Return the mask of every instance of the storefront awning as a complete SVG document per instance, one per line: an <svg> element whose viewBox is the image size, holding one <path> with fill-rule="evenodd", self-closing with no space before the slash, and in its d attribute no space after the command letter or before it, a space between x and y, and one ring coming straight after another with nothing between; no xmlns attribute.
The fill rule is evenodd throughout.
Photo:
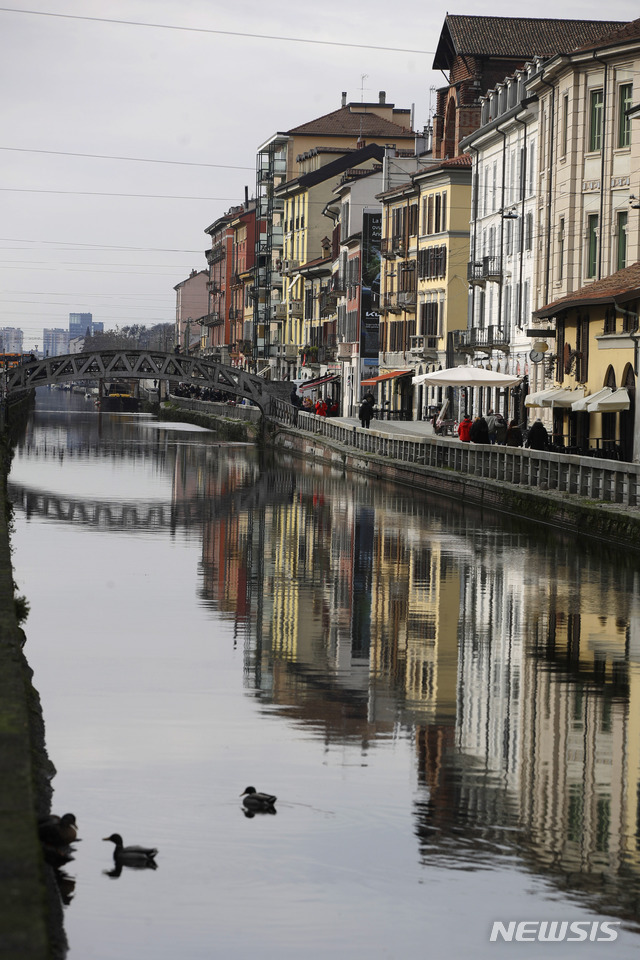
<svg viewBox="0 0 640 960"><path fill-rule="evenodd" d="M584 389L582 388L575 390L563 389L562 388L549 391L544 391L546 395L542 397L542 407L563 407L567 408L571 407L574 402L584 397Z"/></svg>
<svg viewBox="0 0 640 960"><path fill-rule="evenodd" d="M313 389L329 383L338 381L340 379L338 375L333 374L305 381L297 386L298 391Z"/></svg>
<svg viewBox="0 0 640 960"><path fill-rule="evenodd" d="M525 407L542 407L544 399L558 392L557 388L553 388L528 394L525 399Z"/></svg>
<svg viewBox="0 0 640 960"><path fill-rule="evenodd" d="M410 375L413 372L410 370L402 370L398 371L393 371L374 377L362 380L361 383L362 386L372 386L384 381L396 378Z"/></svg>
<svg viewBox="0 0 640 960"><path fill-rule="evenodd" d="M630 399L629 394L626 388L619 388L615 390L608 389L607 395L600 397L593 396L587 406L588 413L605 412L612 412L628 410L630 407Z"/></svg>
<svg viewBox="0 0 640 960"><path fill-rule="evenodd" d="M572 412L586 412L588 405L595 402L599 399L609 395L612 392L610 388L604 388L577 401L572 404Z"/></svg>

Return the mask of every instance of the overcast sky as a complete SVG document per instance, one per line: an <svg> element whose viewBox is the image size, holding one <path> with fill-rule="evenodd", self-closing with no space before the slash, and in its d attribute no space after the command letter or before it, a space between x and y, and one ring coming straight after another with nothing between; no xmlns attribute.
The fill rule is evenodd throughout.
<svg viewBox="0 0 640 960"><path fill-rule="evenodd" d="M12 7L0 8L2 114L0 200L0 325L23 328L26 348L42 347L42 327L68 327L69 312L90 312L108 328L136 323L174 322L176 285L194 269L205 269L206 227L231 206L243 200L245 184L255 194L255 149L272 135L339 108L342 90L350 100L376 100L381 89L397 107L414 108L415 128L426 125L434 104L433 88L444 85L445 77L430 66L446 13L511 15L513 3L499 0L481 11L474 6L416 0L389 5L388 0L303 2L279 0L225 4L209 0L14 0ZM615 0L605 5L589 0L538 0L534 16L630 20L639 15L637 0Z"/></svg>

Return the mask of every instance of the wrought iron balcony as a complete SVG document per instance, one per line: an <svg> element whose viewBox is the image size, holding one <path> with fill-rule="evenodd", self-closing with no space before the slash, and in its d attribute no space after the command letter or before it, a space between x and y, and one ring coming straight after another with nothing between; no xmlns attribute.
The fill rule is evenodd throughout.
<svg viewBox="0 0 640 960"><path fill-rule="evenodd" d="M454 347L462 352L488 351L496 349L509 353L509 341L504 329L496 325L491 325L483 329L474 328L469 330L454 331Z"/></svg>
<svg viewBox="0 0 640 960"><path fill-rule="evenodd" d="M500 258L496 256L485 256L478 260L468 262L467 277L468 282L483 283L487 280L500 281L502 277Z"/></svg>

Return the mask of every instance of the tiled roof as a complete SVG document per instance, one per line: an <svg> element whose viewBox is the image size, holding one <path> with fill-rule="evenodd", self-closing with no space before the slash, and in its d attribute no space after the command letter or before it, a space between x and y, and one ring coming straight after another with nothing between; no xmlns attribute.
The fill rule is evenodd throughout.
<svg viewBox="0 0 640 960"><path fill-rule="evenodd" d="M485 57L501 57L518 60L530 59L535 56L548 57L558 53L569 52L581 45L597 39L610 32L625 26L623 21L600 21L497 17L484 16L447 15L441 33L433 64L433 69L448 69L455 55L465 55Z"/></svg>
<svg viewBox="0 0 640 960"><path fill-rule="evenodd" d="M541 318L552 317L569 308L607 303L615 299L626 301L636 298L640 298L640 260L634 264L598 281L585 285L574 292L549 304L534 312L534 316Z"/></svg>
<svg viewBox="0 0 640 960"><path fill-rule="evenodd" d="M637 19L605 33L591 42L586 42L577 47L575 52L589 50L595 48L599 49L603 48L640 40L640 19Z"/></svg>
<svg viewBox="0 0 640 960"><path fill-rule="evenodd" d="M353 112L346 106L337 110L311 121L302 124L287 131L292 135L314 135L343 136L369 138L375 137L412 138L414 135L410 129L373 113L361 112Z"/></svg>
<svg viewBox="0 0 640 960"><path fill-rule="evenodd" d="M461 155L443 160L438 164L438 168L448 168L452 167L457 168L472 168L472 157L468 154L463 154Z"/></svg>

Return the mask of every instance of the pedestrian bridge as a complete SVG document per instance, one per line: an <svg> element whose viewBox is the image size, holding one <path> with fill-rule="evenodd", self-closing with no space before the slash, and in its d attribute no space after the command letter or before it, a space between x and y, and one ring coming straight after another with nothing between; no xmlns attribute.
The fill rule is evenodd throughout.
<svg viewBox="0 0 640 960"><path fill-rule="evenodd" d="M275 400L290 398L291 383L266 381L261 377L238 368L224 365L211 359L153 350L127 349L108 349L83 353L48 357L42 360L28 360L6 372L6 395L42 386L94 380L150 380L179 382L222 391L255 403L265 415L270 415Z"/></svg>

